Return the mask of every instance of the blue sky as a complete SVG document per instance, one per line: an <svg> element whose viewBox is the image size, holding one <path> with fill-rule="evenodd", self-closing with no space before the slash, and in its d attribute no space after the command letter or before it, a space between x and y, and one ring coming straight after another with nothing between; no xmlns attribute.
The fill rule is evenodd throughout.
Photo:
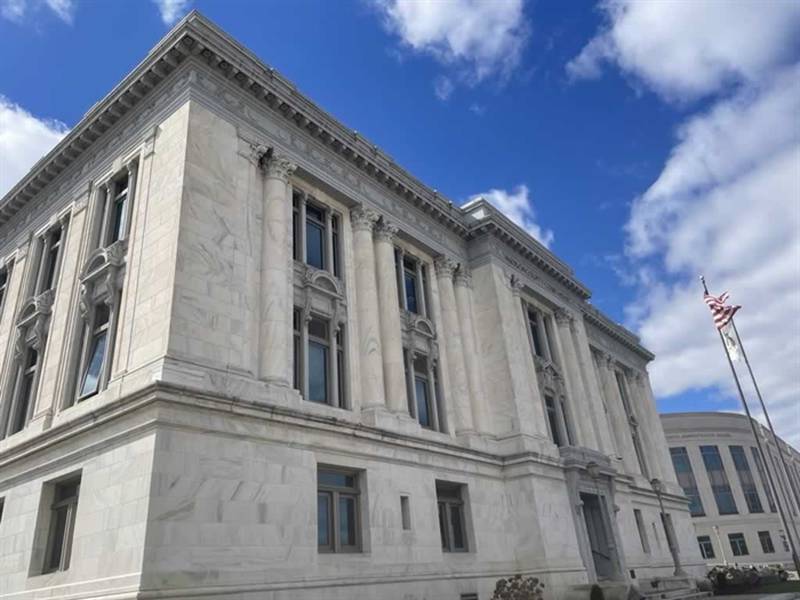
<svg viewBox="0 0 800 600"><path fill-rule="evenodd" d="M800 158L798 52L800 3L779 0L725 3L715 1L646 3L573 1L475 0L359 0L271 2L180 0L108 2L72 0L0 0L0 111L0 195L96 101L106 94L189 8L197 8L288 78L323 108L376 143L427 184L459 203L477 194L486 195L568 262L593 292L593 304L635 330L659 357L651 370L660 410L737 410L726 365L700 296L696 276L703 269L717 292L730 288L736 301L746 306L738 320L753 362L785 436L800 443Z"/></svg>

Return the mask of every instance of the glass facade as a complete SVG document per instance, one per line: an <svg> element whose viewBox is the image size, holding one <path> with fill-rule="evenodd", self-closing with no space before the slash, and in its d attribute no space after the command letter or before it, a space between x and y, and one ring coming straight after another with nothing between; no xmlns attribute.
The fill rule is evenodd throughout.
<svg viewBox="0 0 800 600"><path fill-rule="evenodd" d="M739 479L749 512L752 513L764 513L755 483L743 446L730 446L729 448Z"/></svg>
<svg viewBox="0 0 800 600"><path fill-rule="evenodd" d="M689 507L692 516L704 516L705 512L699 492L689 457L685 447L678 447L669 449L674 468L680 485L690 502Z"/></svg>
<svg viewBox="0 0 800 600"><path fill-rule="evenodd" d="M717 446L700 446L701 453L711 485L719 515L737 514L738 512L729 482L725 472L722 460Z"/></svg>

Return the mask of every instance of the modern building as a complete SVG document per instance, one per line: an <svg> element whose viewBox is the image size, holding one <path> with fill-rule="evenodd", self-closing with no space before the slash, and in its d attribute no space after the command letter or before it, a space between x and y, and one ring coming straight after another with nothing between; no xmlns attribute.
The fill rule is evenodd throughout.
<svg viewBox="0 0 800 600"><path fill-rule="evenodd" d="M797 494L800 490L800 452L779 438L788 469L784 470L776 446L768 429L755 422L778 493L779 499L771 491L764 462L759 452L747 417L742 414L711 412L661 414L663 425L677 478L690 502L690 508L701 553L708 565L729 564L783 564L793 567L789 542L778 511L777 501L781 502L788 519L794 541L800 540L800 508L797 504Z"/></svg>
<svg viewBox="0 0 800 600"><path fill-rule="evenodd" d="M589 291L564 263L482 199L458 207L408 174L385 153L317 107L292 84L196 12L189 15L161 40L138 66L0 201L0 408L0 597L47 598L431 599L488 598L498 578L519 573L543 578L553 599L585 592L590 582L648 587L651 579L689 588L687 577L671 579L677 559L689 575L703 570L685 498L674 474L645 369L653 357L634 336L589 305Z"/></svg>

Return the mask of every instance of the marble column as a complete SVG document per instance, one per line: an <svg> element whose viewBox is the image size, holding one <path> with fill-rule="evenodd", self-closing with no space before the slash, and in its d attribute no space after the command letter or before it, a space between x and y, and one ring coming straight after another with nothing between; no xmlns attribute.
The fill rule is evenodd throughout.
<svg viewBox="0 0 800 600"><path fill-rule="evenodd" d="M485 398L482 387L482 379L480 371L480 363L478 357L472 308L471 289L472 283L470 273L460 266L455 273L455 285L454 290L459 320L470 402L474 428L480 432L489 432L488 414L485 408Z"/></svg>
<svg viewBox="0 0 800 600"><path fill-rule="evenodd" d="M375 226L375 253L378 297L380 309L380 324L385 394L386 402L390 410L400 413L408 413L402 340L402 333L398 295L394 250L394 238L398 228L382 219Z"/></svg>
<svg viewBox="0 0 800 600"><path fill-rule="evenodd" d="M625 470L629 473L638 473L639 469L636 453L630 431L630 426L616 380L614 359L608 353L602 353L600 361L600 370L603 388L615 435Z"/></svg>
<svg viewBox="0 0 800 600"><path fill-rule="evenodd" d="M357 297L357 314L359 338L359 351L361 376L362 408L385 407L383 359L380 318L375 262L375 252L373 240L373 230L377 221L377 216L373 211L359 207L351 210L351 221L353 233L355 272L355 286Z"/></svg>
<svg viewBox="0 0 800 600"><path fill-rule="evenodd" d="M445 257L439 257L435 262L435 269L438 282L442 317L443 333L447 356L450 386L450 397L454 403L456 411L456 434L474 432L474 426L469 394L469 388L464 360L464 354L453 282L453 276L456 265L452 260Z"/></svg>
<svg viewBox="0 0 800 600"><path fill-rule="evenodd" d="M597 448L597 444L591 424L584 418L577 418L577 407L585 404L587 400L571 330L574 317L564 309L557 309L554 316L556 321L559 345L561 349L562 361L568 396L568 404L570 411L570 425L579 438L574 444L591 448Z"/></svg>
<svg viewBox="0 0 800 600"><path fill-rule="evenodd" d="M664 483L676 484L677 480L669 451L667 442L650 386L649 378L646 372L636 371L633 376L636 392L636 402L643 408L641 412L643 419L642 427L647 431L646 439L649 443L649 448L651 453L650 464L660 472L653 476L660 478Z"/></svg>
<svg viewBox="0 0 800 600"><path fill-rule="evenodd" d="M291 354L292 342L292 291L290 282L291 264L291 232L292 210L290 176L297 167L286 158L279 155L273 155L262 164L265 176L263 198L261 261L259 355L259 375L262 380L282 386L291 387L293 379Z"/></svg>

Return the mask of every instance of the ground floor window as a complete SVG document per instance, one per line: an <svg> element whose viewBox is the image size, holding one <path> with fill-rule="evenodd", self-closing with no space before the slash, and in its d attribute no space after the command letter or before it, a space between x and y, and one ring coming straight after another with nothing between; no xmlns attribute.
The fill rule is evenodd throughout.
<svg viewBox="0 0 800 600"><path fill-rule="evenodd" d="M465 514L464 491L465 486L458 484L436 481L436 487L440 532L441 536L442 550L446 552L464 552L468 551Z"/></svg>
<svg viewBox="0 0 800 600"><path fill-rule="evenodd" d="M732 533L728 535L733 555L736 556L745 556L749 554L744 535L741 533Z"/></svg>
<svg viewBox="0 0 800 600"><path fill-rule="evenodd" d="M80 487L80 475L57 483L53 485L53 501L51 506L49 527L43 573L62 571L69 569L76 511Z"/></svg>
<svg viewBox="0 0 800 600"><path fill-rule="evenodd" d="M774 553L775 549L772 541L771 536L769 531L759 531L758 534L763 553L768 554Z"/></svg>
<svg viewBox="0 0 800 600"><path fill-rule="evenodd" d="M713 545L711 541L710 536L698 536L697 539L702 557L707 560L715 558L715 555Z"/></svg>
<svg viewBox="0 0 800 600"><path fill-rule="evenodd" d="M317 514L318 526L318 551L323 552L361 552L360 540L361 532L359 501L359 472L331 467L319 467L317 473L318 491Z"/></svg>

